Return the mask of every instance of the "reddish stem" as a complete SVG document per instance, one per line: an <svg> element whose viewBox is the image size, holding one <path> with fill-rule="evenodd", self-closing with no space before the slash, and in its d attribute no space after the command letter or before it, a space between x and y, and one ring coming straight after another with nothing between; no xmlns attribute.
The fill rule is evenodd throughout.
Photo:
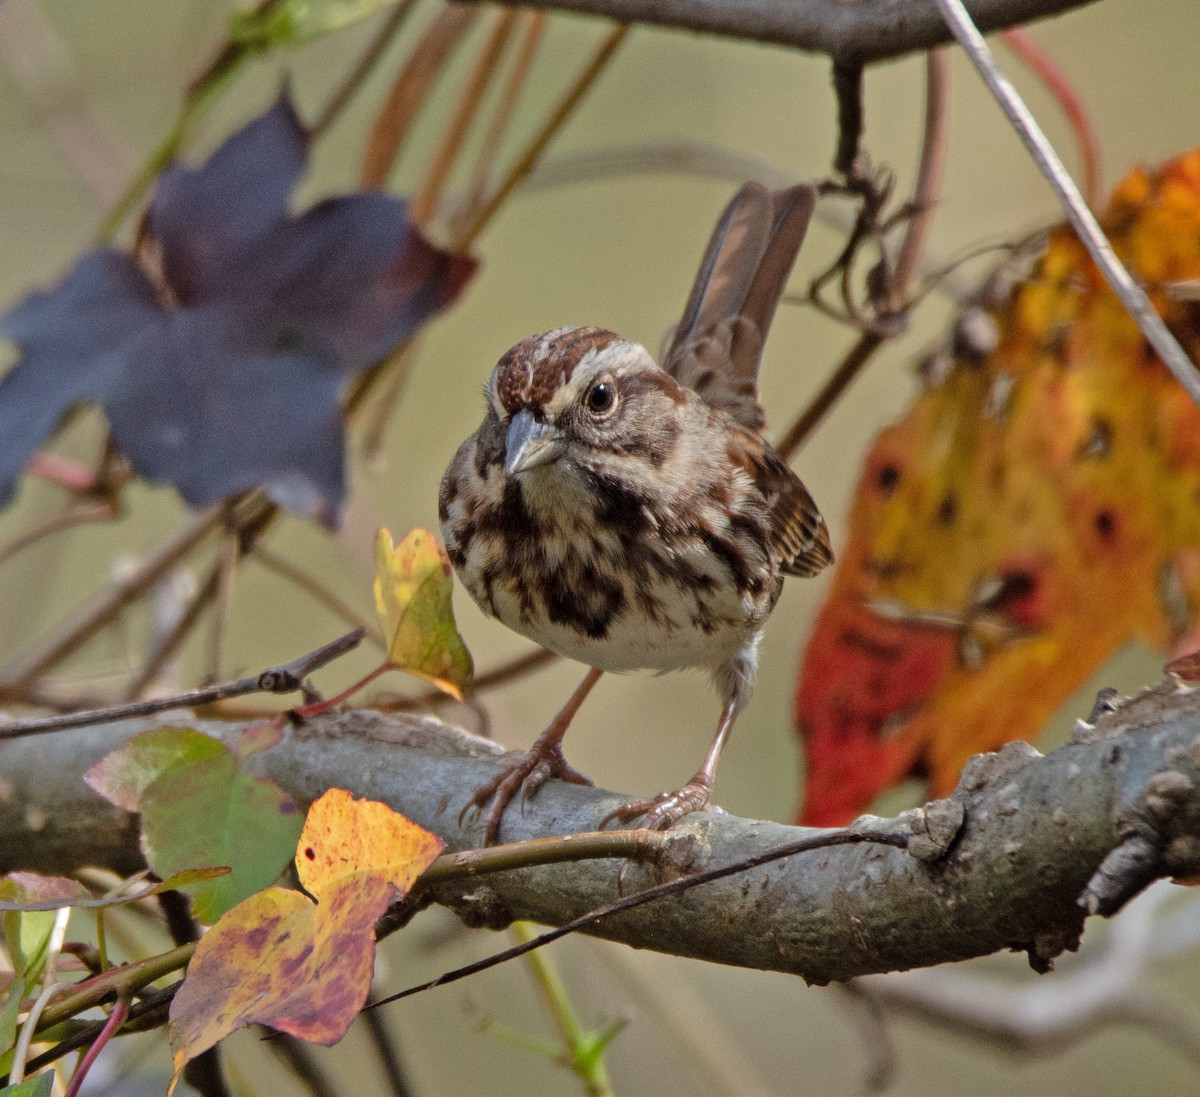
<svg viewBox="0 0 1200 1097"><path fill-rule="evenodd" d="M127 996L121 995L115 1003L108 1019L100 1033L82 1058L65 1093L65 1097L76 1097L90 1068L102 1050L124 1023L129 1014L130 1002Z"/></svg>
<svg viewBox="0 0 1200 1097"><path fill-rule="evenodd" d="M1060 106L1067 118L1075 137L1082 164L1084 196L1089 208L1096 211L1103 199L1099 142L1087 110L1071 82L1056 63L1036 42L1025 29L1011 28L1003 32L1002 37L1009 49L1035 73Z"/></svg>
<svg viewBox="0 0 1200 1097"><path fill-rule="evenodd" d="M394 668L391 662L384 662L358 681L348 687L334 697L299 706L289 711L298 718L310 718L325 713L346 700L351 696L364 688L381 675Z"/></svg>

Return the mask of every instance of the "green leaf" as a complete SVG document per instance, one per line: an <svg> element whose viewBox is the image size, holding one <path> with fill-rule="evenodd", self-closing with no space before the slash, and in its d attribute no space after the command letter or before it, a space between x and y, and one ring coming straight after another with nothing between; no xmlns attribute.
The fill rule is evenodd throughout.
<svg viewBox="0 0 1200 1097"><path fill-rule="evenodd" d="M20 1003L25 994L26 984L24 979L18 977L12 980L7 989L7 994L3 1006L0 1006L0 1053L6 1052L14 1046L16 1040L17 1024L17 1019Z"/></svg>
<svg viewBox="0 0 1200 1097"><path fill-rule="evenodd" d="M146 786L139 797L143 831L143 848L149 864L160 877L187 871L199 864L223 864L232 869L228 875L202 883L194 892L194 915L208 925L250 895L273 883L292 859L304 819L294 802L272 782L254 777L240 770L238 757L221 746L221 752L168 771Z"/></svg>
<svg viewBox="0 0 1200 1097"><path fill-rule="evenodd" d="M140 797L148 785L168 772L204 759L229 752L219 740L190 728L180 727L162 727L136 735L90 768L83 778L98 794L118 806L132 812L140 811Z"/></svg>
<svg viewBox="0 0 1200 1097"><path fill-rule="evenodd" d="M24 977L29 985L40 976L46 957L55 915L52 911L28 913L10 911L0 914L0 939L11 957L16 975ZM17 900L22 897L21 889L15 881L7 877L0 880L0 899Z"/></svg>
<svg viewBox="0 0 1200 1097"><path fill-rule="evenodd" d="M50 1097L55 1075L53 1070L48 1070L33 1078L27 1079L21 1083L0 1088L0 1097Z"/></svg>
<svg viewBox="0 0 1200 1097"><path fill-rule="evenodd" d="M473 670L472 659L456 627L451 603L452 583L450 563L437 539L421 528L414 529L396 546L387 528L377 532L375 594L377 614L388 642L388 661L394 666L424 679L462 701L462 690L470 680Z"/></svg>

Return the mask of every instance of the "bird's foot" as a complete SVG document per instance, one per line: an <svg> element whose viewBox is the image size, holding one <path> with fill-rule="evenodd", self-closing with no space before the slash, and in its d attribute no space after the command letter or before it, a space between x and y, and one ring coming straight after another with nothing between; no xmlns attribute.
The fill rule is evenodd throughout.
<svg viewBox="0 0 1200 1097"><path fill-rule="evenodd" d="M669 829L685 816L693 812L703 810L720 810L709 805L713 785L699 774L678 790L660 793L654 798L631 801L609 813L599 824L602 830L612 821L627 823L640 818L640 828L659 831Z"/></svg>
<svg viewBox="0 0 1200 1097"><path fill-rule="evenodd" d="M502 816L507 806L520 791L522 801L528 800L551 778L591 787L593 782L567 762L558 742L545 742L538 740L531 748L489 781L478 787L460 814L459 822L472 810L480 811L487 806L485 821L485 845L497 844Z"/></svg>

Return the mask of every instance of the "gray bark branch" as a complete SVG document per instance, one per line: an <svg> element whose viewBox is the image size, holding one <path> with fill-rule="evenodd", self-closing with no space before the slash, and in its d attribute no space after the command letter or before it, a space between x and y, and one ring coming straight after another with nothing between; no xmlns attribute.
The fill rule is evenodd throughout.
<svg viewBox="0 0 1200 1097"><path fill-rule="evenodd" d="M641 23L797 47L807 51L827 54L837 62L855 65L881 61L953 41L934 0L702 0L500 0L509 3L603 16L618 22ZM984 31L999 30L1078 7L1092 0L970 0L967 6L977 26Z"/></svg>
<svg viewBox="0 0 1200 1097"><path fill-rule="evenodd" d="M971 761L950 805L911 817L919 834L908 851L878 846L839 847L791 857L604 920L593 932L632 945L734 965L789 972L820 983L1019 948L1040 968L1078 940L1086 912L1111 913L1156 877L1200 873L1200 694L1165 682L1082 727L1071 743L1044 757L1022 743ZM289 732L285 742L246 763L306 804L332 786L388 803L443 838L451 850L474 848L481 838L478 818L458 816L475 788L498 770L500 748L433 720L358 711L314 720ZM19 868L60 874L89 863L126 873L140 866L136 820L99 799L79 780L86 767L152 722L127 722L0 744L0 873ZM559 925L617 897L620 862L600 860L521 869L442 886L433 897L472 924L498 927L518 918ZM623 886L627 893L678 874L703 871L798 839L798 828L724 815L698 815L677 827L667 857L653 865L630 865ZM625 796L551 781L520 812L514 804L505 816L502 839L512 841L592 830ZM208 733L232 735L233 726L199 723ZM966 818L959 830L953 821L960 807Z"/></svg>

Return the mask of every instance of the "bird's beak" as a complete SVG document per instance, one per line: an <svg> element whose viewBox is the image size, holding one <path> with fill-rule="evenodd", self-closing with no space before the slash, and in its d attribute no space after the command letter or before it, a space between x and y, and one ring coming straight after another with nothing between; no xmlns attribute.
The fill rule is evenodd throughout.
<svg viewBox="0 0 1200 1097"><path fill-rule="evenodd" d="M506 473L510 476L557 459L563 451L563 442L557 430L551 424L537 421L529 409L522 409L512 417L507 432L505 462Z"/></svg>

